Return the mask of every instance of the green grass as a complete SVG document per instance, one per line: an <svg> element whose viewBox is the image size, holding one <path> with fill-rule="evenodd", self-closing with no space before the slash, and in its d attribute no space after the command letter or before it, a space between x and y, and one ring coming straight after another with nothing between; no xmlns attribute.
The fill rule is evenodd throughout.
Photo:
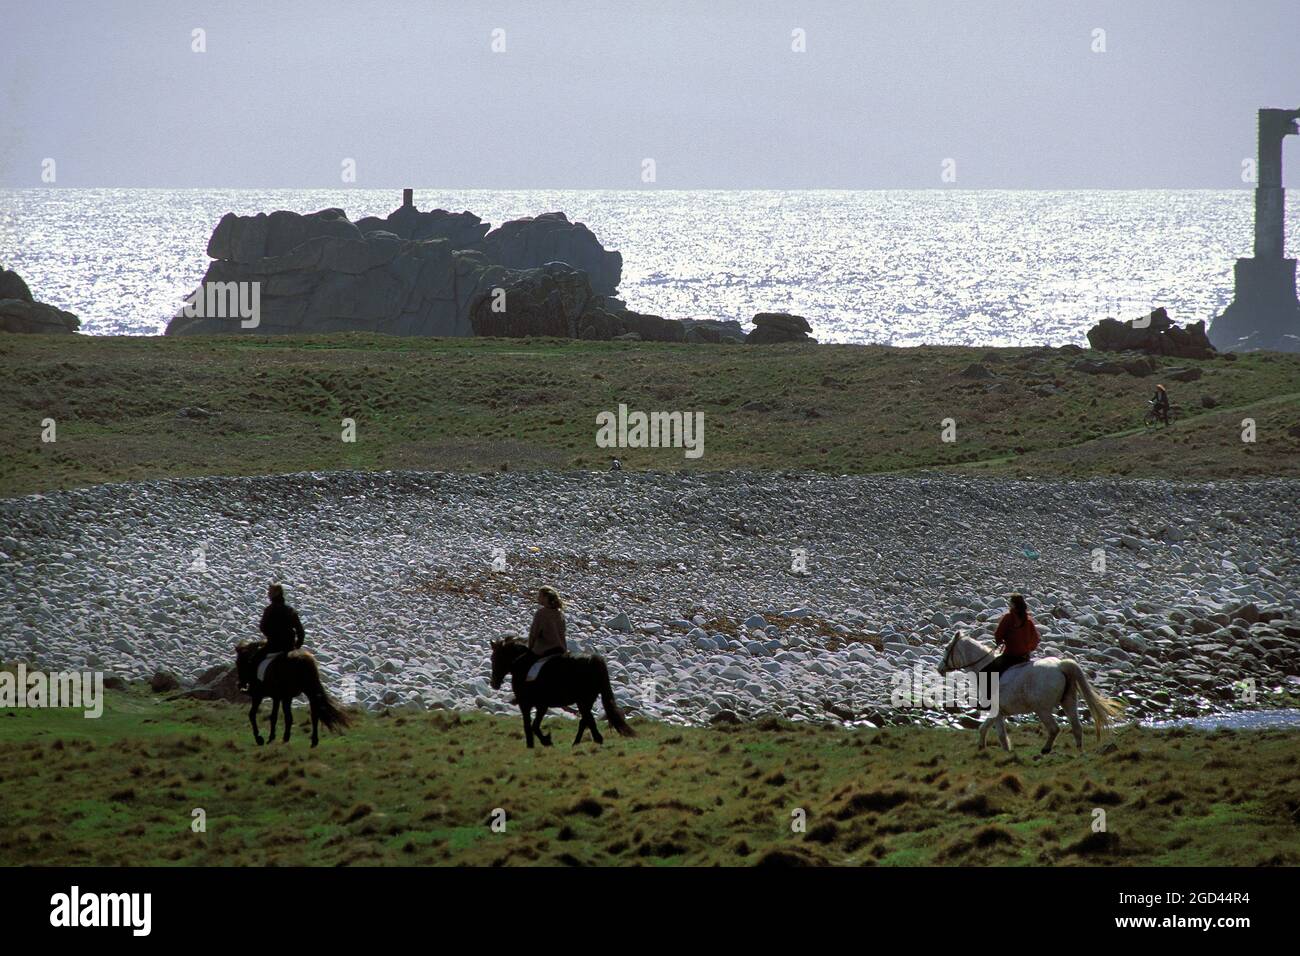
<svg viewBox="0 0 1300 956"><path fill-rule="evenodd" d="M309 750L302 704L292 743L254 747L243 706L166 700L138 688L109 694L103 717L93 721L67 710L8 710L0 718L0 864L201 865L469 864L748 865L763 863L861 865L1294 865L1300 862L1300 733L1122 729L1104 749L1090 736L1081 757L1070 746L1039 760L1036 724L1015 726L1016 754L976 753L974 733L904 726L880 731L766 721L732 727L684 728L639 721L639 736L570 748L573 722L550 718L557 747L527 751L516 719L435 711L364 715L346 736L323 734L320 748ZM191 830L193 809L206 811L206 833ZM504 834L489 827L496 807L507 814ZM1091 830L1097 807L1106 811L1106 833ZM791 830L794 810L805 812L806 830Z"/></svg>
<svg viewBox="0 0 1300 956"><path fill-rule="evenodd" d="M679 449L624 449L617 453L631 469L783 469L849 473L942 469L984 474L1117 475L1216 478L1300 474L1300 436L1287 433L1300 421L1300 355L1252 354L1230 361L1163 360L1162 368L1199 366L1204 377L1196 383L1168 382L1180 418L1170 430L1148 433L1137 426L1153 384L1167 377L1089 376L1070 369L1077 357L1058 350L855 346L710 346L556 340L414 339L344 334L307 337L108 338L85 336L5 336L0 349L0 496L122 480L203 475L267 474L303 470L414 468L457 471L605 468L611 452L595 447L595 414L623 403L633 409L705 412L705 457L688 461ZM998 391L959 373L989 355ZM940 442L940 421L951 416L957 423L957 442ZM178 409L196 405L217 413L206 419L177 418ZM1241 419L1257 419L1257 443L1240 441ZM342 418L356 419L357 442L340 440ZM57 442L41 442L41 421L57 422ZM1042 398L1029 389L1049 381L1061 393ZM1201 407L1206 394L1219 402L1213 410Z"/></svg>

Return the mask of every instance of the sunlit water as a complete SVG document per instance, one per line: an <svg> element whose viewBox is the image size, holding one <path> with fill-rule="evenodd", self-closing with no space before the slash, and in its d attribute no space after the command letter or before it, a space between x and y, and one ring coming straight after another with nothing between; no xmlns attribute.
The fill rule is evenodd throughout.
<svg viewBox="0 0 1300 956"><path fill-rule="evenodd" d="M759 311L788 311L807 316L822 341L1001 345L1083 343L1087 327L1105 314L1129 317L1163 304L1177 321L1209 320L1231 299L1233 259L1250 253L1253 208L1251 190L1221 191L448 191L416 188L418 207L472 211L492 223L558 209L590 226L606 247L623 252L622 298L639 311L673 317L749 319ZM0 261L24 275L37 298L77 313L91 334L156 334L206 271L206 242L222 214L343 207L352 219L389 213L401 200L397 190L215 190L33 189L0 191ZM1292 202L1288 216L1292 256L1300 233L1300 204Z"/></svg>
<svg viewBox="0 0 1300 956"><path fill-rule="evenodd" d="M1143 722L1144 726L1160 728L1181 727L1204 730L1225 729L1245 730L1250 729L1272 729L1277 728L1300 729L1300 710L1292 709L1275 709L1271 710L1242 711L1176 719Z"/></svg>

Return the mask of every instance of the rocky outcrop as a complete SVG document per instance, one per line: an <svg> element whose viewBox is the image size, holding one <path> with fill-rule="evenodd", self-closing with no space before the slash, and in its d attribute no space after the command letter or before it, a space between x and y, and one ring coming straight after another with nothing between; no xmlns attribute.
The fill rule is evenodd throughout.
<svg viewBox="0 0 1300 956"><path fill-rule="evenodd" d="M183 698L202 700L222 700L232 702L248 699L246 694L240 690L237 669L231 665L218 665L208 669L196 679L193 687L178 695Z"/></svg>
<svg viewBox="0 0 1300 956"><path fill-rule="evenodd" d="M478 249L491 227L471 212L453 213L440 209L423 212L412 206L400 206L386 218L366 217L357 222L357 228L364 236L377 231L386 232L402 239L418 241L433 239L444 239L449 241L454 249Z"/></svg>
<svg viewBox="0 0 1300 956"><path fill-rule="evenodd" d="M511 269L522 270L541 267L551 262L563 262L588 274L592 288L597 294L610 296L614 295L621 280L622 256L618 252L605 250L590 229L580 222L570 222L564 212L552 212L533 217L526 217L508 222L487 234L480 248L490 260Z"/></svg>
<svg viewBox="0 0 1300 956"><path fill-rule="evenodd" d="M484 288L470 305L470 319L474 334L480 336L515 337L545 336L607 340L633 335L644 341L685 341L685 330L681 323L628 310L618 300L596 293L587 274L564 263L552 262L537 269L512 270L495 267L486 273L481 282Z"/></svg>
<svg viewBox="0 0 1300 956"><path fill-rule="evenodd" d="M354 225L339 208L305 215L282 211L252 216L225 215L214 231L206 250L213 259L198 290L168 325L167 334L218 334L244 330L259 334L366 331L400 335L461 336L476 334L471 315L476 303L493 289L506 289L507 313L494 313L490 301L482 310L482 334L611 337L636 330L644 338L673 339L660 320L630 312L612 296L621 275L621 255L605 251L590 230L558 213L510 222L493 232L473 213L425 212L404 204L384 219L369 216Z"/></svg>
<svg viewBox="0 0 1300 956"><path fill-rule="evenodd" d="M737 321L667 319L633 311L614 295L621 279L622 255L604 249L590 229L559 211L510 221L494 230L471 212L421 211L406 203L385 217L366 217L353 224L339 208L304 215L285 211L247 216L228 214L220 220L207 246L212 261L199 287L168 325L167 334L297 334L362 331L399 335L532 337L547 336L581 339L713 343L815 342L807 319L782 313L760 313L748 337Z"/></svg>
<svg viewBox="0 0 1300 956"><path fill-rule="evenodd" d="M285 256L310 240L318 239L361 240L363 236L358 228L349 221L342 210L332 208L309 214L301 214L285 211L244 216L228 213L219 222L208 243L207 252L210 258L242 264L252 264L264 259Z"/></svg>
<svg viewBox="0 0 1300 956"><path fill-rule="evenodd" d="M9 299L16 299L28 302L35 301L26 283L18 273L4 268L0 268L0 300Z"/></svg>
<svg viewBox="0 0 1300 956"><path fill-rule="evenodd" d="M26 283L19 274L11 270L0 268L0 332L51 334L64 334L77 332L81 321L76 315L47 304L35 301Z"/></svg>
<svg viewBox="0 0 1300 956"><path fill-rule="evenodd" d="M817 343L811 336L811 327L804 317L783 313L758 313L754 318L755 329L746 338L747 344L774 344L792 342Z"/></svg>
<svg viewBox="0 0 1300 956"><path fill-rule="evenodd" d="M491 264L478 252L457 250L452 238L407 239L386 229L374 228L365 233L340 210L331 209L307 215L285 212L243 217L229 214L220 221L209 243L208 254L214 258L190 307L174 316L166 334L215 334L246 330L260 335L345 331L368 331L399 335L463 336L473 333L468 318L470 302L481 289L480 280ZM450 234L482 232L462 215L404 214L399 210L383 222L412 234L426 235L443 223ZM231 299L212 290L231 289L244 309L223 308Z"/></svg>
<svg viewBox="0 0 1300 956"><path fill-rule="evenodd" d="M710 320L682 319L680 321L685 331L685 341L693 343L734 344L746 342L747 335L738 320Z"/></svg>
<svg viewBox="0 0 1300 956"><path fill-rule="evenodd" d="M1149 354L1195 359L1213 358L1217 353L1206 334L1204 321L1179 328L1168 316L1165 308L1158 308L1142 319L1125 322L1109 318L1103 319L1086 334L1092 349L1103 351L1140 351Z"/></svg>

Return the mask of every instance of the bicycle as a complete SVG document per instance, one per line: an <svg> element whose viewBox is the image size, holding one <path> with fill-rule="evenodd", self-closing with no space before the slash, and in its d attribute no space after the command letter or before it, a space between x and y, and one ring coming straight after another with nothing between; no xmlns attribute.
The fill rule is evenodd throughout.
<svg viewBox="0 0 1300 956"><path fill-rule="evenodd" d="M1146 429L1153 429L1158 423L1167 426L1172 423L1173 415L1172 405L1168 407L1163 414L1154 400L1148 400L1147 408L1143 418L1143 424Z"/></svg>

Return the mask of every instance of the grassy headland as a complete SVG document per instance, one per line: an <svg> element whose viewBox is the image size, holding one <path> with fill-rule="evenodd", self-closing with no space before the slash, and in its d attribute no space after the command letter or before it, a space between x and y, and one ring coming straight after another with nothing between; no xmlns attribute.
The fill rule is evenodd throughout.
<svg viewBox="0 0 1300 956"><path fill-rule="evenodd" d="M1037 724L1013 727L1016 754L975 751L975 733L913 727L876 730L766 722L711 728L682 728L640 721L638 737L570 747L573 722L551 717L556 747L526 751L517 719L434 711L363 715L345 737L323 733L319 749L308 749L305 707L299 704L293 742L253 746L243 705L166 700L135 689L111 693L98 721L68 710L8 710L0 718L0 865L676 864L1001 865L1294 865L1300 862L1300 751L1297 731L1204 732L1126 728L1100 748L1090 734L1082 757L1069 745L1042 759ZM193 831L194 809L206 813L206 833ZM505 810L505 832L490 827L496 808ZM1093 832L1097 809L1106 811L1106 831ZM798 809L807 817L802 832L790 826Z"/></svg>
<svg viewBox="0 0 1300 956"><path fill-rule="evenodd" d="M951 468L979 473L1075 477L1111 475L1217 478L1300 474L1300 435L1287 434L1300 422L1300 355L1250 354L1233 361L1162 360L1154 377L1086 374L1072 369L1080 356L1063 350L941 347L679 345L556 340L418 339L344 334L306 337L179 337L7 336L0 340L0 496L116 481L202 475L248 475L310 470L407 468L456 471L605 468L611 452L595 447L596 412L617 409L705 412L705 455L688 461L679 449L624 449L617 452L629 469L783 469L849 473ZM1139 425L1145 402L1157 380L1169 384L1178 419L1170 430L1147 433ZM1257 442L1241 442L1241 421L1248 416L1257 422ZM1174 368L1202 370L1196 382L1170 381ZM956 420L957 442L940 441L941 420ZM356 443L339 440L345 416L356 421ZM57 441L41 442L42 419L56 420ZM963 376L972 364L983 364L991 378Z"/></svg>

